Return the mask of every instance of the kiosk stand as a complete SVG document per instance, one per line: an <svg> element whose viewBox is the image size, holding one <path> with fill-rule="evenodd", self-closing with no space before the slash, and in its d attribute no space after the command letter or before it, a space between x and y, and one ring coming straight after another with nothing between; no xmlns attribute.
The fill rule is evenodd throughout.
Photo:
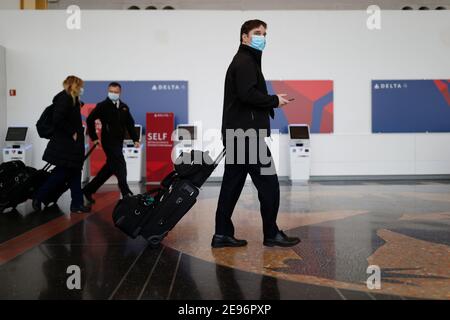
<svg viewBox="0 0 450 320"><path fill-rule="evenodd" d="M5 141L6 146L3 149L3 161L6 162L19 160L26 164L24 165L31 166L32 164L32 145L26 143L26 139L28 128L26 127L8 127L7 133Z"/></svg>
<svg viewBox="0 0 450 320"><path fill-rule="evenodd" d="M175 159L184 152L190 153L193 149L200 149L197 145L198 137L198 126L191 124L181 124L177 126L175 150Z"/></svg>
<svg viewBox="0 0 450 320"><path fill-rule="evenodd" d="M289 177L292 182L307 182L310 178L310 154L311 150L310 145L310 139L309 126L306 124L294 124L289 126L290 141L289 145L290 165L290 172Z"/></svg>
<svg viewBox="0 0 450 320"><path fill-rule="evenodd" d="M142 137L142 125L135 125L136 134L138 135L139 141L141 144L139 148L135 148L133 141L127 131L124 142L123 152L127 168L127 181L136 183L141 182L143 175L143 156L144 144L141 143Z"/></svg>

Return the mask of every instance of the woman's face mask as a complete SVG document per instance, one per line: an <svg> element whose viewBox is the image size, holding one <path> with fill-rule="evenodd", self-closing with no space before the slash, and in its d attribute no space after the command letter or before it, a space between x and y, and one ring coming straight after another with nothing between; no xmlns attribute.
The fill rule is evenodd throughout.
<svg viewBox="0 0 450 320"><path fill-rule="evenodd" d="M251 37L251 41L250 46L254 48L255 49L262 51L264 50L266 44L266 40L265 36L259 35L252 35Z"/></svg>
<svg viewBox="0 0 450 320"><path fill-rule="evenodd" d="M84 88L82 88L84 87L80 88L79 94L81 97L84 93Z"/></svg>

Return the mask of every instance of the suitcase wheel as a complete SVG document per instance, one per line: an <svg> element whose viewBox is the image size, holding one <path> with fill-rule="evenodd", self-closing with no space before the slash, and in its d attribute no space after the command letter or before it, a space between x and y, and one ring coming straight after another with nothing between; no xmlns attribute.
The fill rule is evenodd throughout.
<svg viewBox="0 0 450 320"><path fill-rule="evenodd" d="M152 236L148 238L148 240L151 246L154 247L158 246L163 239L163 237L161 236Z"/></svg>
<svg viewBox="0 0 450 320"><path fill-rule="evenodd" d="M150 245L154 248L158 246L160 246L159 245L163 239L167 236L168 232L168 231L161 235L155 235L151 236L147 239Z"/></svg>
<svg viewBox="0 0 450 320"><path fill-rule="evenodd" d="M4 202L0 204L0 214L4 212L8 207L8 205Z"/></svg>

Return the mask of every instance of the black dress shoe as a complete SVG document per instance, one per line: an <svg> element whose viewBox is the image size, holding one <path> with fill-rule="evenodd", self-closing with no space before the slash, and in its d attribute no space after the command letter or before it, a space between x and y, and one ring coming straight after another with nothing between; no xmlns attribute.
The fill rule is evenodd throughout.
<svg viewBox="0 0 450 320"><path fill-rule="evenodd" d="M301 240L297 237L288 237L284 232L280 230L276 235L274 238L268 238L264 239L264 243L263 241L264 246L273 247L273 246L288 247L294 246L301 242Z"/></svg>
<svg viewBox="0 0 450 320"><path fill-rule="evenodd" d="M83 191L83 194L85 198L89 205L90 204L95 204L95 199L93 199L92 194L88 193Z"/></svg>
<svg viewBox="0 0 450 320"><path fill-rule="evenodd" d="M214 235L212 239L212 241L211 245L213 248L232 247L240 247L248 245L246 240L240 240L235 238L231 236L218 235Z"/></svg>
<svg viewBox="0 0 450 320"><path fill-rule="evenodd" d="M72 207L70 208L71 212L71 213L75 213L79 214L88 213L91 211L91 208L83 205L79 207Z"/></svg>
<svg viewBox="0 0 450 320"><path fill-rule="evenodd" d="M33 199L32 204L33 210L36 212L40 212L42 209L42 203L39 201L35 199Z"/></svg>

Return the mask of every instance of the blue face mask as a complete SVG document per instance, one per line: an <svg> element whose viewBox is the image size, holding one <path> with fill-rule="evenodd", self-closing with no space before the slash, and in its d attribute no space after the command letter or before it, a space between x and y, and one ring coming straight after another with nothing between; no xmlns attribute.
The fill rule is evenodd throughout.
<svg viewBox="0 0 450 320"><path fill-rule="evenodd" d="M265 47L266 43L266 41L265 36L259 35L252 35L251 40L250 46L258 50L263 51Z"/></svg>
<svg viewBox="0 0 450 320"><path fill-rule="evenodd" d="M119 94L109 92L108 95L109 99L115 102L115 101L119 100L120 96Z"/></svg>

